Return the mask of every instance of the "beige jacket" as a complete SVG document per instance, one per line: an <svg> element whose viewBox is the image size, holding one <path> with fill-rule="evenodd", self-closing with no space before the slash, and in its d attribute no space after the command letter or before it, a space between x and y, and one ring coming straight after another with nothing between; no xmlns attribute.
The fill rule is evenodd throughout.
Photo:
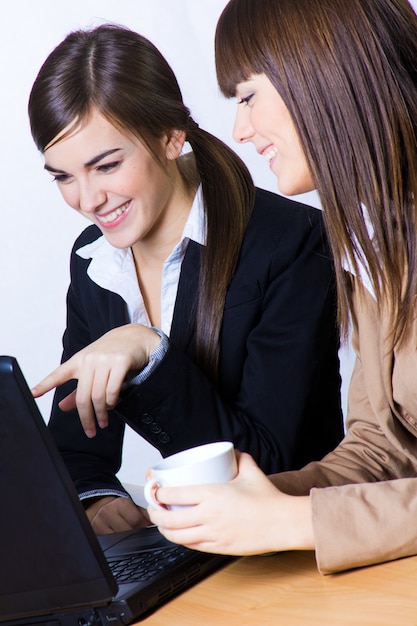
<svg viewBox="0 0 417 626"><path fill-rule="evenodd" d="M417 321L407 345L393 352L387 350L386 320L382 314L380 319L378 305L369 293L357 297L355 302L358 324L352 339L356 359L349 390L346 436L338 447L320 462L311 463L300 471L274 475L271 480L284 492L294 494L311 494L317 563L320 571L325 574L337 571L417 554Z"/></svg>

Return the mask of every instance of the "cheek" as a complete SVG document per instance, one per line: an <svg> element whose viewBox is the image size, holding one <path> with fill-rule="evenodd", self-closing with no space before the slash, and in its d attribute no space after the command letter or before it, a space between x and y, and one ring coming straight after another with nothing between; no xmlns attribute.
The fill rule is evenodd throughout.
<svg viewBox="0 0 417 626"><path fill-rule="evenodd" d="M258 106L248 110L248 117L250 125L258 135L269 137L268 136L271 130L270 124L268 128L268 123L269 119L267 114L263 108Z"/></svg>
<svg viewBox="0 0 417 626"><path fill-rule="evenodd" d="M307 160L300 144L299 143L298 158L299 167L300 175L301 180L302 178L302 183L306 190L307 191L312 191L315 187Z"/></svg>
<svg viewBox="0 0 417 626"><path fill-rule="evenodd" d="M294 129L290 129L292 131L288 133L286 139L288 161L300 177L304 179L311 179L310 171L305 154L298 136Z"/></svg>

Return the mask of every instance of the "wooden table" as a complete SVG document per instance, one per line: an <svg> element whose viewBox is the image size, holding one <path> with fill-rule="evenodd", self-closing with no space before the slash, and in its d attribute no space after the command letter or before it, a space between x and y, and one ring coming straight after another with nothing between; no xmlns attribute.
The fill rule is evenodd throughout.
<svg viewBox="0 0 417 626"><path fill-rule="evenodd" d="M313 552L289 552L271 555L241 558L233 562L160 608L150 616L137 623L143 626L337 626L417 626L417 556L380 565L329 576L318 574Z"/></svg>

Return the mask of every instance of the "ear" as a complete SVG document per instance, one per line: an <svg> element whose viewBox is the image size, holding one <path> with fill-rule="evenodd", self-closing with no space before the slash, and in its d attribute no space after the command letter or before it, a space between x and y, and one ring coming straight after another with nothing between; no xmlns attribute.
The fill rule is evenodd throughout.
<svg viewBox="0 0 417 626"><path fill-rule="evenodd" d="M167 135L166 140L165 150L166 158L169 160L173 160L177 159L180 155L182 151L184 144L186 140L186 135L185 131L177 130L173 130L170 136Z"/></svg>

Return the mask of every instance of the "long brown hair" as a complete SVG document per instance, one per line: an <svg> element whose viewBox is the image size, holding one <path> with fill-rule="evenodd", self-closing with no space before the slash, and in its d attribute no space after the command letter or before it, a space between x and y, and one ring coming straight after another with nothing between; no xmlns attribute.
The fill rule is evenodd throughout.
<svg viewBox="0 0 417 626"><path fill-rule="evenodd" d="M29 100L29 115L33 139L41 152L73 121L83 122L94 108L122 130L130 132L142 140L158 161L156 145L158 139L176 130L185 131L196 161L197 181L185 180L188 184L201 182L206 215L207 233L206 247L202 250L196 336L197 361L212 378L216 379L220 333L226 292L236 265L244 233L254 203L254 187L249 171L237 155L221 141L199 127L184 104L179 86L172 70L163 56L149 40L126 28L107 23L94 29L71 32L50 54L41 68L32 88Z"/></svg>
<svg viewBox="0 0 417 626"><path fill-rule="evenodd" d="M231 0L221 14L216 33L216 68L221 91L229 97L234 96L236 84L249 78L251 74L265 74L275 86L289 110L300 137L311 172L320 196L335 261L341 329L346 337L353 309L351 285L344 270L345 261L350 262L357 274L360 263L367 267L378 302L386 304L391 312L391 338L394 345L406 337L415 313L414 306L417 289L416 213L417 183L417 18L407 0Z"/></svg>

